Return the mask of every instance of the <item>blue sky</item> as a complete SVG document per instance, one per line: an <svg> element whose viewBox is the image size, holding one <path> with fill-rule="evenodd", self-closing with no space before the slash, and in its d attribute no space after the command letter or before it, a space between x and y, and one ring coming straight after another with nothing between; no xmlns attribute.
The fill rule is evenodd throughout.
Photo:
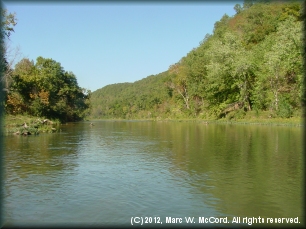
<svg viewBox="0 0 306 229"><path fill-rule="evenodd" d="M212 34L214 25L225 13L232 17L235 13L234 8L236 3L242 4L242 1L215 2L208 1L187 3L169 2L165 3L159 2L133 2L127 3L119 2L115 3L105 2L87 2L60 3L56 1L51 3L35 2L23 3L19 1L15 2L4 2L3 7L7 8L9 12L15 12L18 20L15 31L11 36L10 46L15 47L19 46L22 56L35 61L38 56L49 58L61 63L64 70L73 72L76 76L80 86L93 91L110 84L128 82L134 82L150 75L154 75L167 70L170 65L177 62L190 51L198 46L207 33Z"/></svg>

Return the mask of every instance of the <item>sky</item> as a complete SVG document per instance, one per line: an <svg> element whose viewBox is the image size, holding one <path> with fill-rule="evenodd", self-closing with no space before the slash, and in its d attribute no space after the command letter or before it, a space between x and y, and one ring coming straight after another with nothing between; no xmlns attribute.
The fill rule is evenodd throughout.
<svg viewBox="0 0 306 229"><path fill-rule="evenodd" d="M76 75L79 86L94 91L110 84L129 82L134 82L151 75L155 75L168 70L169 66L176 63L184 56L194 48L198 47L206 34L212 34L215 22L219 21L224 14L231 16L235 14L234 7L236 3L242 4L242 1L204 1L188 3L170 2L120 2L114 3L101 1L86 3L85 1L79 2L70 2L61 3L57 1L47 3L34 1L25 3L18 1L3 1L3 6L8 12L15 13L18 21L10 38L9 45L14 48L19 47L21 55L17 61L27 57L35 62L38 57L50 58L60 63L65 71L71 71Z"/></svg>

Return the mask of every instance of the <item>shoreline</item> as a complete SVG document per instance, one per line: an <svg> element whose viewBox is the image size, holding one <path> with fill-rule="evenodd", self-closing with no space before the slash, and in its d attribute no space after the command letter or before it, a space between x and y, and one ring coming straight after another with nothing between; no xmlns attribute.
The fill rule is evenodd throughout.
<svg viewBox="0 0 306 229"><path fill-rule="evenodd" d="M58 132L59 128L58 127L60 123L56 120L51 120L44 117L36 117L24 115L6 115L2 118L3 124L3 133L5 136L10 135L18 135L22 136L33 135L37 135L41 133L51 133Z"/></svg>
<svg viewBox="0 0 306 229"><path fill-rule="evenodd" d="M262 118L240 119L231 120L225 119L210 119L188 118L184 119L174 118L155 118L133 119L103 118L105 119L90 119L88 118L79 122L106 121L110 121L139 122L149 121L160 122L191 122L200 124L205 125L214 124L237 125L254 125L277 126L281 126L304 127L304 120L300 117L294 117L286 119L280 118ZM46 119L43 117L35 117L24 115L7 115L3 117L3 134L7 136L8 135L36 135L42 133L54 133L60 131L59 126L62 124L58 122L60 121ZM47 120L49 121L43 124L42 120ZM27 128L23 127L25 122L28 127Z"/></svg>
<svg viewBox="0 0 306 229"><path fill-rule="evenodd" d="M262 125L283 126L292 126L303 127L304 125L304 121L302 118L298 118L294 117L296 118L283 119L279 118L261 119L240 119L232 120L220 119L216 120L202 119L172 119L168 118L162 119L152 119L154 118L146 119L113 119L109 118L101 119L87 119L83 121L146 121L167 122L192 122L203 123L204 125L215 124L229 124L250 125Z"/></svg>

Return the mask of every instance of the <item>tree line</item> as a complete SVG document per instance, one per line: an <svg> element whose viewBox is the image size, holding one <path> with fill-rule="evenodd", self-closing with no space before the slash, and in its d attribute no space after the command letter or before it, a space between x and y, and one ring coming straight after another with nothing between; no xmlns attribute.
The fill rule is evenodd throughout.
<svg viewBox="0 0 306 229"><path fill-rule="evenodd" d="M168 70L155 76L150 76L134 83L128 83L109 85L92 93L92 106L91 117L98 118L153 118L160 117L167 118L182 117L215 118L232 117L243 118L248 112L259 113L264 112L269 113L270 117L276 117L287 118L301 115L303 92L303 36L302 30L303 22L303 6L301 2L273 1L244 1L243 5L236 4L234 8L237 14L231 17L225 14L214 26L213 34L207 34L198 47L193 49L176 63L170 66Z"/></svg>
<svg viewBox="0 0 306 229"><path fill-rule="evenodd" d="M18 114L43 117L52 119L56 119L62 122L83 120L88 113L90 108L90 91L80 87L78 84L76 76L70 71L65 71L61 64L50 58L37 57L36 62L27 58L23 58L14 66L11 65L8 56L7 43L12 32L14 32L14 27L17 23L16 15L8 12L2 8L2 19L1 32L2 40L2 58L1 65L2 73L1 77L2 105L6 114L16 115Z"/></svg>

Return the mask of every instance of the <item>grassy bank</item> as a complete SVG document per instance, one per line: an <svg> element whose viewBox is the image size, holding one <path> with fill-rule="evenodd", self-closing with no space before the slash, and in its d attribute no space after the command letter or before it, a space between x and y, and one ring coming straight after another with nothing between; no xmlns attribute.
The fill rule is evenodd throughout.
<svg viewBox="0 0 306 229"><path fill-rule="evenodd" d="M205 124L214 123L234 124L253 125L264 125L283 126L303 126L303 121L300 119L251 119L253 120L245 119L229 120L223 119L219 119L221 120L208 120L204 121Z"/></svg>
<svg viewBox="0 0 306 229"><path fill-rule="evenodd" d="M239 118L231 116L227 116L226 118L218 119L211 119L189 118L159 118L161 117L155 118L146 118L124 119L120 119L116 118L112 119L91 119L92 121L105 120L121 121L128 120L142 121L146 120L150 121L173 122L197 122L205 124L219 123L230 124L236 124L259 125L266 125L289 126L303 126L304 124L302 117L281 118L277 117L272 117L267 113L262 113L259 115L253 114L251 113L241 118Z"/></svg>
<svg viewBox="0 0 306 229"><path fill-rule="evenodd" d="M59 131L59 126L60 122L56 120L50 120L43 117L37 117L22 115L12 116L14 115L6 115L3 122L4 124L4 129L3 131L5 135L13 134L18 135L36 135L42 133L51 133Z"/></svg>
<svg viewBox="0 0 306 229"><path fill-rule="evenodd" d="M136 115L135 117L120 118L104 117L103 118L87 117L87 121L92 120L90 121L105 120L109 120L118 121L129 120L142 121L146 120L155 121L162 121L185 122L197 122L206 124L213 123L239 124L264 125L270 125L293 126L303 126L304 122L301 111L297 111L293 113L292 117L288 118L280 117L276 114L272 112L268 111L251 111L245 112L241 110L238 110L227 113L224 118L218 118L204 114L199 115L199 117L192 118L182 113L178 114L172 113L167 116L163 114L153 116L149 117L144 115L140 116Z"/></svg>
<svg viewBox="0 0 306 229"><path fill-rule="evenodd" d="M217 119L183 118L159 118L137 119L91 119L91 121L106 120L120 121L133 120L138 121L142 121L149 120L147 121L176 122L197 122L206 125L215 123L232 124L262 125L292 126L303 126L305 121L300 117L284 118L270 117L265 115L263 116L246 116L240 119L236 118L229 118L229 117L215 120ZM60 122L57 120L50 120L43 117L36 117L24 115L19 115L15 116L11 115L6 115L4 118L4 127L3 131L5 135L13 134L18 135L36 135L42 133L52 133L60 131Z"/></svg>
<svg viewBox="0 0 306 229"><path fill-rule="evenodd" d="M226 122L240 124L248 124L269 125L279 125L298 126L302 126L304 123L301 113L294 113L296 114L292 117L288 118L283 118L279 117L274 114L267 111L255 112L257 111L252 111L244 113L244 115L240 116L240 111L236 111L238 112L233 112L229 114L224 118L217 121L220 122Z"/></svg>
<svg viewBox="0 0 306 229"><path fill-rule="evenodd" d="M167 118L165 119L91 119L91 121L99 121L103 120L116 121L149 121L170 122L196 122L201 123L206 125L215 123L230 124L236 124L257 125L265 125L284 126L303 126L304 124L303 120L301 119L296 118L284 119L277 118L273 119L243 119L229 120L225 119L213 120L206 119L208 120L198 119L171 119Z"/></svg>

